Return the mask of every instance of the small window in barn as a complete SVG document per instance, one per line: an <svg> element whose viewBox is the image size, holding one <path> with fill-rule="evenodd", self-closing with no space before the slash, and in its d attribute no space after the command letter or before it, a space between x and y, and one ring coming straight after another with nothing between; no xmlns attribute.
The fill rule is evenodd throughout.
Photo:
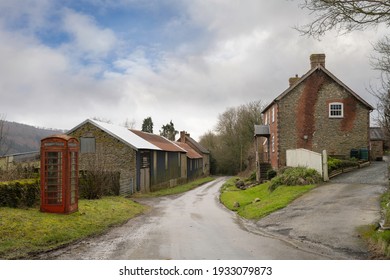
<svg viewBox="0 0 390 280"><path fill-rule="evenodd" d="M93 137L81 137L80 140L80 153L94 153L96 150L96 145L95 138Z"/></svg>
<svg viewBox="0 0 390 280"><path fill-rule="evenodd" d="M267 118L267 114L265 114L265 118L264 125L267 125L267 120L268 122Z"/></svg>
<svg viewBox="0 0 390 280"><path fill-rule="evenodd" d="M272 135L271 144L272 148L272 152L275 152L275 139L274 135Z"/></svg>
<svg viewBox="0 0 390 280"><path fill-rule="evenodd" d="M275 119L275 109L276 108L272 107L272 123L274 123Z"/></svg>
<svg viewBox="0 0 390 280"><path fill-rule="evenodd" d="M343 103L338 102L334 102L329 104L329 117L332 118L343 118Z"/></svg>

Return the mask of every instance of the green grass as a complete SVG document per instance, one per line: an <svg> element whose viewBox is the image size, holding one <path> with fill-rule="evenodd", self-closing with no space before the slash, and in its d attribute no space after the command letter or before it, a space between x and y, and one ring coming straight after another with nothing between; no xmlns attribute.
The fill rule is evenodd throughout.
<svg viewBox="0 0 390 280"><path fill-rule="evenodd" d="M245 190L241 190L235 187L234 183L237 178L231 178L222 188L220 198L221 202L229 209L237 212L241 216L248 219L259 219L277 210L285 207L295 199L305 193L314 188L317 185L293 186L281 186L272 192L268 191L269 183L265 183ZM255 198L260 198L260 202L254 202ZM239 202L239 207L235 207L236 202Z"/></svg>
<svg viewBox="0 0 390 280"><path fill-rule="evenodd" d="M4 207L0 208L0 259L6 259L29 258L35 253L52 249L92 235L100 234L111 227L122 223L146 210L146 207L122 197L107 197L97 200L79 200L79 211L68 215L61 214L43 213L36 208L21 209L9 208Z"/></svg>
<svg viewBox="0 0 390 280"><path fill-rule="evenodd" d="M206 178L202 178L189 182L189 183L170 188L164 189L157 191L143 194L141 193L137 193L132 196L133 197L139 197L137 198L144 197L156 197L170 195L182 193L188 191L208 182L212 181L215 179L212 177L204 177Z"/></svg>
<svg viewBox="0 0 390 280"><path fill-rule="evenodd" d="M379 254L384 256L385 258L390 259L390 230L378 230L376 225L370 225L364 226L359 228L358 230L363 238L374 248L376 252L379 252ZM389 190L383 194L381 198L381 205L384 217L384 227L390 227L390 205L389 207L390 199L390 190Z"/></svg>

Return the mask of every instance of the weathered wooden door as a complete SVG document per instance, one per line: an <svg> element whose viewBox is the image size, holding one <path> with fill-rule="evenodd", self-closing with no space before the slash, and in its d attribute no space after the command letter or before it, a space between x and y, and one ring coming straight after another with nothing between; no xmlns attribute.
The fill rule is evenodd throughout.
<svg viewBox="0 0 390 280"><path fill-rule="evenodd" d="M150 151L142 151L141 154L141 158L140 177L140 185L141 191L150 192Z"/></svg>
<svg viewBox="0 0 390 280"><path fill-rule="evenodd" d="M146 192L150 192L150 168L144 168L140 170L140 182L141 190L144 190Z"/></svg>

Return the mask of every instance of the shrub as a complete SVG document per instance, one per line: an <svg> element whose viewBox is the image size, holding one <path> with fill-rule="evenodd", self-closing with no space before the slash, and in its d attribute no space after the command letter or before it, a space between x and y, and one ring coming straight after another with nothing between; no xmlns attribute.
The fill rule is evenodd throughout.
<svg viewBox="0 0 390 280"><path fill-rule="evenodd" d="M315 170L310 168L302 167L293 167L295 168L290 167L282 170L280 174L272 179L269 186L269 190L272 191L278 187L282 185L290 186L315 184L321 182L322 179L320 174Z"/></svg>
<svg viewBox="0 0 390 280"><path fill-rule="evenodd" d="M98 199L106 195L119 195L119 187L120 189L119 180L119 173L113 172L105 172L98 170L92 170L88 171L82 171L79 181L79 194L81 198L90 199Z"/></svg>
<svg viewBox="0 0 390 280"><path fill-rule="evenodd" d="M336 170L349 167L353 167L358 165L358 161L356 158L352 158L345 160L329 157L328 158L328 171L329 173L335 170Z"/></svg>
<svg viewBox="0 0 390 280"><path fill-rule="evenodd" d="M0 184L0 207L9 207L16 208L29 207L33 206L39 202L40 194L40 188L38 180L34 180L25 180L5 182Z"/></svg>
<svg viewBox="0 0 390 280"><path fill-rule="evenodd" d="M270 180L274 178L275 176L276 178L277 172L273 169L271 169L267 171L267 179Z"/></svg>
<svg viewBox="0 0 390 280"><path fill-rule="evenodd" d="M254 173L253 171L249 177L248 176L248 181L252 181L252 182L256 181L256 171L254 171Z"/></svg>

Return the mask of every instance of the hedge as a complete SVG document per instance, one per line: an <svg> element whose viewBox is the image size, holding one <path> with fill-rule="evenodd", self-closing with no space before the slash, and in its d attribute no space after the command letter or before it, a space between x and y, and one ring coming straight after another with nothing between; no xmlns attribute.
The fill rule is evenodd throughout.
<svg viewBox="0 0 390 280"><path fill-rule="evenodd" d="M29 207L33 206L39 202L40 196L40 188L38 180L34 179L24 180L12 181L0 183L0 207L7 207L18 208Z"/></svg>

